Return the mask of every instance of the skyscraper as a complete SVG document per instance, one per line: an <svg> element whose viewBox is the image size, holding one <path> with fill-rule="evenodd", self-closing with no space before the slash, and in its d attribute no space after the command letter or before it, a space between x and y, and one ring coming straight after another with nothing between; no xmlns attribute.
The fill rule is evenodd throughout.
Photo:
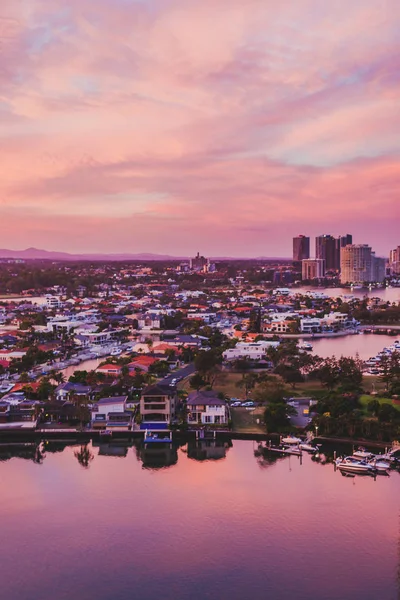
<svg viewBox="0 0 400 600"><path fill-rule="evenodd" d="M337 237L336 239L335 246L336 253L335 260L335 268L336 270L340 270L341 266L341 249L344 247L353 243L351 234L345 234L347 235Z"/></svg>
<svg viewBox="0 0 400 600"><path fill-rule="evenodd" d="M308 259L310 255L310 238L304 235L300 235L293 238L293 261L299 262L304 259Z"/></svg>
<svg viewBox="0 0 400 600"><path fill-rule="evenodd" d="M316 237L316 258L325 260L325 265L326 271L334 270L338 270L339 266L337 263L337 240L331 235L323 235Z"/></svg>
<svg viewBox="0 0 400 600"><path fill-rule="evenodd" d="M361 283L373 281L373 269L372 265L373 259L371 247L366 244L360 244L358 245L347 245L341 249L341 283Z"/></svg>
<svg viewBox="0 0 400 600"><path fill-rule="evenodd" d="M395 249L390 251L390 257L389 262L391 273L395 275L399 275L400 273L400 245Z"/></svg>

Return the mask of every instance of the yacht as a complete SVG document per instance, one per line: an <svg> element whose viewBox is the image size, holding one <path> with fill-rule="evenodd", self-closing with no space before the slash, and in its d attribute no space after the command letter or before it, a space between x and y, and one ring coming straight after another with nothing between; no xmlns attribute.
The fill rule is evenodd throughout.
<svg viewBox="0 0 400 600"><path fill-rule="evenodd" d="M338 458L336 461L336 465L339 470L345 472L359 474L374 474L375 470L373 466L365 461L361 461L349 456L344 458Z"/></svg>

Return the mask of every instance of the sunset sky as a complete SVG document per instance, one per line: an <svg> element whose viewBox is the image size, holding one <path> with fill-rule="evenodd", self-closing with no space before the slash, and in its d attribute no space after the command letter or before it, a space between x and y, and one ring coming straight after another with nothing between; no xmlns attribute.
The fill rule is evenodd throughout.
<svg viewBox="0 0 400 600"><path fill-rule="evenodd" d="M369 243L381 256L400 243L400 0L92 0L0 0L0 248L22 249L29 246L75 252L154 252L184 255L198 251L211 256L291 256L291 237L302 232L309 235L353 233L355 243Z"/></svg>

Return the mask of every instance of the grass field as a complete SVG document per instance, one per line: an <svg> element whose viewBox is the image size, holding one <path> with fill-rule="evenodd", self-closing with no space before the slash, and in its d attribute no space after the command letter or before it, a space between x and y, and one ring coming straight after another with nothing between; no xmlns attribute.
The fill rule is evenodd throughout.
<svg viewBox="0 0 400 600"><path fill-rule="evenodd" d="M360 397L360 403L365 410L366 410L368 403L373 400L377 400L381 404L387 404L391 405L395 408L400 411L400 405L393 404L392 400L391 399L382 397L365 394L361 396Z"/></svg>

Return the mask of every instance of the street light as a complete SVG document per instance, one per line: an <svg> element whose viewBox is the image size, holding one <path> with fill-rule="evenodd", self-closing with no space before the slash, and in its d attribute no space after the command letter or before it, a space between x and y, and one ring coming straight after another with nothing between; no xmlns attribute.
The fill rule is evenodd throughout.
<svg viewBox="0 0 400 600"><path fill-rule="evenodd" d="M316 438L317 436L318 438L318 425L315 425Z"/></svg>

